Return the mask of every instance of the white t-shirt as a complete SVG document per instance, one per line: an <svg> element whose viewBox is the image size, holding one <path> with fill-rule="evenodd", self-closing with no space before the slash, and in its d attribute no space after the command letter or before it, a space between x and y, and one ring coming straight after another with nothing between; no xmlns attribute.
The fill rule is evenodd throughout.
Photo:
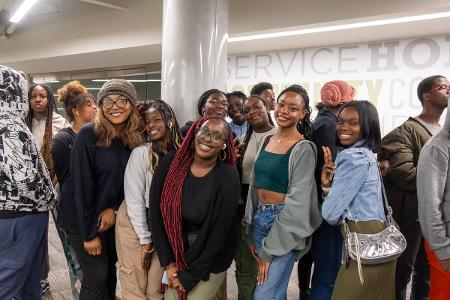
<svg viewBox="0 0 450 300"><path fill-rule="evenodd" d="M439 132L442 127L440 125L436 125L434 124L428 123L424 121L418 117L413 118L415 119L419 122L430 131L431 134L434 135L438 132Z"/></svg>
<svg viewBox="0 0 450 300"><path fill-rule="evenodd" d="M35 139L38 144L40 149L42 148L44 141L45 129L47 117L38 117L34 116L32 120L32 133ZM53 137L62 129L70 126L70 123L64 118L60 115L53 111L52 126L52 135Z"/></svg>
<svg viewBox="0 0 450 300"><path fill-rule="evenodd" d="M253 132L248 143L246 151L243 159L242 166L242 184L250 184L251 174L253 167L254 161L258 150L263 138L268 135L272 134L276 134L277 128L275 127L266 132L260 133ZM245 135L240 137L240 142L243 142Z"/></svg>

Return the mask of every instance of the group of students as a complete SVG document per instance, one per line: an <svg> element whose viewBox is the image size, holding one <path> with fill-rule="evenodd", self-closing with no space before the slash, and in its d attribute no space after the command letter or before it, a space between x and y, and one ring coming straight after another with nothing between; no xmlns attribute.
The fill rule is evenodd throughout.
<svg viewBox="0 0 450 300"><path fill-rule="evenodd" d="M382 142L377 110L369 101L354 101L355 90L348 82L337 80L326 83L322 88L317 117L312 121L309 95L301 85L291 85L275 96L271 84L263 82L255 85L248 97L241 92L226 93L216 89L207 90L198 100L199 118L180 127L173 109L163 100L139 100L135 88L126 80L112 79L104 83L95 99L79 82L73 81L58 89L58 100L62 102L70 125L55 112L55 96L46 84L35 84L28 89L24 74L0 65L0 299L42 299L41 281L46 279L48 212L52 212L69 266L74 296L83 299L115 299L117 269L124 299L226 299L226 273L234 259L239 299L286 299L289 281L295 261L299 260L300 299L398 299L403 290L396 273L400 260L373 265L361 265L364 278L361 282L357 262L342 255L344 244L340 228L344 220L351 232L370 234L380 232L388 226L382 193L384 176L390 205L404 235L409 240L401 216L414 202L395 206L400 200L389 194L389 182L401 189L393 180L412 180L409 190L416 193L416 209L425 238L431 273L431 300L448 298L450 243L448 183L450 120L422 150L420 157L389 142L390 133ZM449 83L442 75L425 78L419 85L417 94L425 110L412 120L434 134L449 95ZM408 166L398 156L404 155L417 160ZM402 168L415 173L408 179L400 172ZM421 247L422 231L414 236ZM315 271L310 283L312 262Z"/></svg>

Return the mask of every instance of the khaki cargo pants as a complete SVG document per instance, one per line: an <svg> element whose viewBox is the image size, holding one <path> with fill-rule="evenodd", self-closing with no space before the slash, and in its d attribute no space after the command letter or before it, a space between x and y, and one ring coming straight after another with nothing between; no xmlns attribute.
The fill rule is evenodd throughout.
<svg viewBox="0 0 450 300"><path fill-rule="evenodd" d="M134 230L127 212L127 206L125 200L120 207L117 215L115 231L117 256L118 258L117 267L119 271L119 278L122 290L123 300L160 300L164 297L160 292L163 271L155 251L153 255L150 270L148 271L143 270L141 266L141 253L142 247Z"/></svg>

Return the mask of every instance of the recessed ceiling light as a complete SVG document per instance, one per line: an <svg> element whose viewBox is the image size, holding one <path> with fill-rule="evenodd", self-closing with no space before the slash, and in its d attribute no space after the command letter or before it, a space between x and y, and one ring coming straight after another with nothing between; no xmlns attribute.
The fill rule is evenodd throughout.
<svg viewBox="0 0 450 300"><path fill-rule="evenodd" d="M295 30L291 30L271 33L266 33L235 37L228 38L228 42L235 42L255 40L290 36L301 35L324 32L336 31L341 30L361 28L403 23L436 19L450 17L450 11L444 12L404 17L393 18L370 21L353 23L347 24L318 27Z"/></svg>

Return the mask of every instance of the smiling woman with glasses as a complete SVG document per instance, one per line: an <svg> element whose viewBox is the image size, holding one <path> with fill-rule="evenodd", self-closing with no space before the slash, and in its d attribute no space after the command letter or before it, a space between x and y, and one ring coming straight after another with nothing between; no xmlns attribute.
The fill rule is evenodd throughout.
<svg viewBox="0 0 450 300"><path fill-rule="evenodd" d="M209 139L212 143L216 144L220 144L224 142L224 137L222 137L220 133L216 132L210 132L208 128L209 127L204 126L206 127L201 127L198 131L197 135L202 139Z"/></svg>
<svg viewBox="0 0 450 300"><path fill-rule="evenodd" d="M193 123L179 150L175 153L167 154L161 161L154 175L150 192L150 212L148 217L156 250L161 264L166 270L170 285L163 298L167 300L174 299L215 299L217 292L225 281L226 271L231 264L235 251L235 231L233 227L235 214L240 192L239 176L235 166L236 158L232 144L232 134L229 125L222 117L203 117Z"/></svg>
<svg viewBox="0 0 450 300"><path fill-rule="evenodd" d="M76 225L68 234L69 241L77 254L84 276L80 293L80 299L114 299L116 288L116 269L115 264L117 260L115 244L115 231L116 213L124 198L124 174L131 150L143 144L142 123L136 108L137 94L133 85L125 80L113 79L106 82L102 87L98 95L98 113L95 121L82 127L77 135L73 147L71 159L72 172L71 177L73 188L73 201L75 205Z"/></svg>
<svg viewBox="0 0 450 300"><path fill-rule="evenodd" d="M226 117L228 112L228 100L227 95L223 92L217 89L211 89L204 92L200 97L198 103L198 111L199 115L204 116L209 116Z"/></svg>
<svg viewBox="0 0 450 300"><path fill-rule="evenodd" d="M197 104L198 114L201 116L210 116L224 118L227 116L228 110L228 100L227 96L223 91L216 89L211 89L204 92L200 97ZM192 125L193 121L188 121L180 130L183 138L186 135L189 129Z"/></svg>
<svg viewBox="0 0 450 300"><path fill-rule="evenodd" d="M129 102L127 98L120 97L119 99L115 100L112 99L107 97L103 101L103 108L107 109L111 109L115 104L118 108L123 108L127 107L128 102Z"/></svg>

